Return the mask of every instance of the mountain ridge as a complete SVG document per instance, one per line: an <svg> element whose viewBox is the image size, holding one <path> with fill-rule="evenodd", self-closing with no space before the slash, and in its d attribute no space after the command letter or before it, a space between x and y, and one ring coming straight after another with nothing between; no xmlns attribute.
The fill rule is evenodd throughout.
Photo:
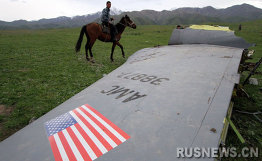
<svg viewBox="0 0 262 161"><path fill-rule="evenodd" d="M236 22L247 21L251 20L262 19L262 9L261 9L245 3L241 5L236 5L223 9L217 9L211 6L207 6L202 8L197 8L185 7L172 10L165 10L161 11L147 10L138 11L124 12L115 8L111 9L111 15L114 15L116 22L123 16L126 14L130 16L134 21L137 25L165 25L188 24L198 24L208 22ZM101 12L96 12L96 13L79 16L70 17L62 16L56 18L46 19L42 19L35 21L18 20L10 22L0 21L0 29L31 29L54 28L61 28L78 27L91 22L99 22L100 20Z"/></svg>

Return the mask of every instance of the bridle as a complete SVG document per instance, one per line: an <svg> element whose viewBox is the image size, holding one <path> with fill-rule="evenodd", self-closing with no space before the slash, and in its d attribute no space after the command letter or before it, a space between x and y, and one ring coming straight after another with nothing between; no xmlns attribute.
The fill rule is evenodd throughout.
<svg viewBox="0 0 262 161"><path fill-rule="evenodd" d="M131 27L134 23L135 22L129 23L127 24L129 25L124 24L120 22L117 22L120 24L126 27L128 27L133 28Z"/></svg>

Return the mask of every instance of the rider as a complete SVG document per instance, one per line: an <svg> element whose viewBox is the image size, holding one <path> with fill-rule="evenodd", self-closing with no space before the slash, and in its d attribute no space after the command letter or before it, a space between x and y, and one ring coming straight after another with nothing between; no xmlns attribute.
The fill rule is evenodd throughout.
<svg viewBox="0 0 262 161"><path fill-rule="evenodd" d="M103 9L101 17L102 25L108 26L109 27L110 25L111 33L110 31L111 35L111 39L114 43L116 40L116 39L115 35L117 34L117 30L115 26L116 25L114 25L110 22L115 19L111 18L110 17L110 13L111 3L112 2L108 1L107 0L106 7L107 8Z"/></svg>

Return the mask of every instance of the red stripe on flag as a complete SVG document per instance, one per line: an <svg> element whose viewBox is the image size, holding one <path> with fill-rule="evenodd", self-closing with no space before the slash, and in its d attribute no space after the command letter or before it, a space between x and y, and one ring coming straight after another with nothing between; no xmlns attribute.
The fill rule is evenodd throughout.
<svg viewBox="0 0 262 161"><path fill-rule="evenodd" d="M109 152L112 148L111 146L103 137L88 121L75 109L75 110L72 111L77 115L77 116L90 130L97 138L105 147Z"/></svg>
<svg viewBox="0 0 262 161"><path fill-rule="evenodd" d="M79 107L79 109L83 112L94 122L110 137L117 145L121 144L122 142L113 134L101 123L88 112L82 107Z"/></svg>
<svg viewBox="0 0 262 161"><path fill-rule="evenodd" d="M89 155L86 151L82 144L81 143L78 138L75 134L71 128L70 126L69 128L65 129L67 130L69 134L76 146L78 150L81 154L81 155L84 159L86 161L92 161L92 160Z"/></svg>
<svg viewBox="0 0 262 161"><path fill-rule="evenodd" d="M48 137L51 147L52 150L54 155L55 161L62 161L62 157L61 156L59 150L55 141L54 136L49 136L49 139Z"/></svg>
<svg viewBox="0 0 262 161"><path fill-rule="evenodd" d="M96 145L86 133L79 124L78 122L76 125L75 123L75 126L79 132L83 137L88 144L94 152L96 155L98 157L102 155L102 153L98 148Z"/></svg>
<svg viewBox="0 0 262 161"><path fill-rule="evenodd" d="M77 161L75 155L73 153L72 148L71 150L70 146L67 141L63 133L61 132L63 131L61 131L57 133L61 141L63 146L70 161Z"/></svg>
<svg viewBox="0 0 262 161"><path fill-rule="evenodd" d="M126 140L130 138L130 136L114 124L100 113L90 106L91 105L85 104L85 106L91 110L102 119L107 123L120 134L126 139Z"/></svg>

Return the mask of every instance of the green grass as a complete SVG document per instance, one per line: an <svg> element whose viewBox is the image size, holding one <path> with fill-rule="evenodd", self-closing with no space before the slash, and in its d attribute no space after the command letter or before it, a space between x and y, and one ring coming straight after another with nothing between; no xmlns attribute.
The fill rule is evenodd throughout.
<svg viewBox="0 0 262 161"><path fill-rule="evenodd" d="M0 105L5 108L5 112L0 113L0 140L4 139L16 131L27 125L31 118L38 118L101 78L103 74L109 73L127 60L122 58L120 49L116 47L114 56L115 62L111 64L110 59L111 44L98 41L97 40L93 48L94 57L97 63L93 64L89 63L85 60L83 42L80 54L76 55L74 51L74 46L80 33L80 28L73 29L26 30L8 31L0 31L0 91ZM139 26L136 30L127 28L124 33L120 42L124 47L125 52L128 57L136 51L143 48L159 45L167 45L170 36L175 26ZM233 131L230 127L226 143L228 147L236 147L240 149L245 146L259 147L260 151L260 157L256 160L262 160L262 147L262 125L254 116L233 112L232 120L243 136L247 143L241 144ZM242 23L242 31L237 31L239 24L223 24L236 31L236 35L240 36L252 43L256 43L255 47L251 48L257 50L251 61L256 63L262 55L262 20L258 21ZM259 90L262 86L262 65L257 71L260 72L253 77L259 79L259 86L247 85L244 88L247 92L256 102L253 102L248 99L243 97L239 97L235 99L234 109L254 112L262 109L262 94ZM242 83L247 76L249 72L244 72L241 78ZM246 158L238 158L238 160L249 160ZM224 160L237 160L233 158L228 158Z"/></svg>
<svg viewBox="0 0 262 161"><path fill-rule="evenodd" d="M75 44L78 38L80 31L79 27L74 29L60 29L38 30L0 31L0 92L0 103L8 112L0 113L0 140L2 140L14 132L27 125L32 117L38 118L87 87L99 79L105 74L109 73L118 67L127 60L122 58L120 47L116 47L114 55L115 60L114 64L110 62L111 43L96 42L93 48L93 52L96 63L92 64L86 61L84 51L85 37L80 54L76 55L74 49ZM138 26L137 30L127 28L123 34L120 42L123 46L127 57L140 49L157 45L166 45L168 41L174 26Z"/></svg>

